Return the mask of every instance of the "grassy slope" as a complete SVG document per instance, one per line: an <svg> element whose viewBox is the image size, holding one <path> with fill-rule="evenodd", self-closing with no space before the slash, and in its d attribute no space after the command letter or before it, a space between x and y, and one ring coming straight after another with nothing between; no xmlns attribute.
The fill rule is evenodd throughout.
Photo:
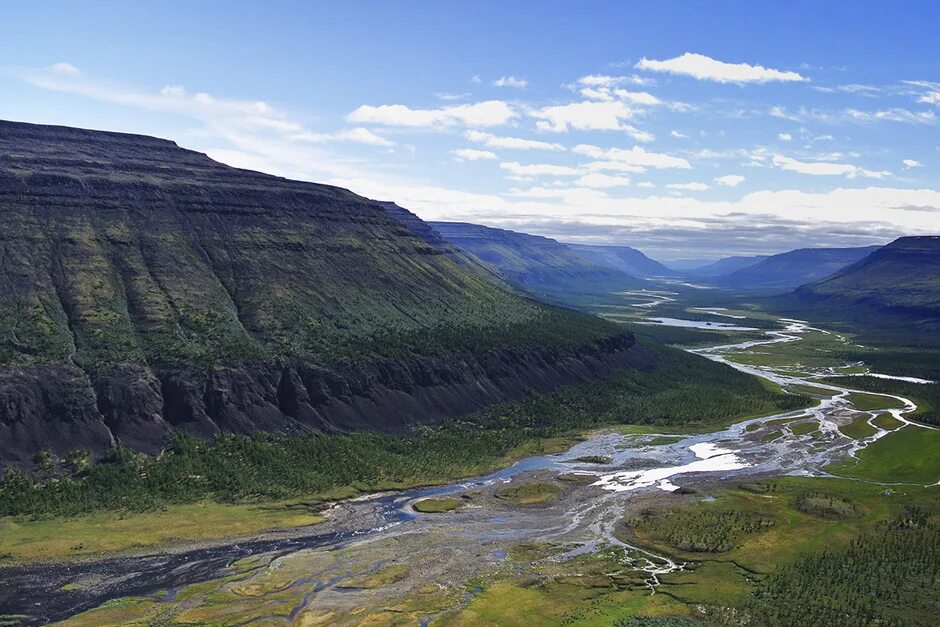
<svg viewBox="0 0 940 627"><path fill-rule="evenodd" d="M599 327L582 316L561 312L511 293L482 268L455 254L432 247L377 204L338 188L293 181L228 167L155 138L5 123L0 138L0 191L3 264L0 268L0 365L75 361L90 371L112 363L184 364L278 359L299 356L321 361L360 356L370 351L451 350L455 344L485 348L516 342L548 344L583 339L581 325L595 335Z"/></svg>

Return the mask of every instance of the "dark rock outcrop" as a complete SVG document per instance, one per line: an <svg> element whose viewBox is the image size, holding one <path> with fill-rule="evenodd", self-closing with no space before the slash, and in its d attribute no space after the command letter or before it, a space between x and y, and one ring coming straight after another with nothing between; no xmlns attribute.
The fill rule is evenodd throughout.
<svg viewBox="0 0 940 627"><path fill-rule="evenodd" d="M625 368L644 368L651 365L644 354L634 348L633 336L623 335L576 349L497 349L480 358L468 353L442 357L416 356L402 360L382 359L330 367L299 363L286 366L263 364L216 367L206 370L167 369L153 373L136 364L122 364L99 374L94 383L76 366L0 368L0 456L6 464L28 465L37 451L49 450L61 456L78 447L100 452L116 442L147 453L157 453L170 432L177 429L207 439L223 431L244 434L264 431L280 433L376 431L397 432L416 424L427 424L477 411L495 403L524 399L532 394L551 392L560 386L608 377Z"/></svg>

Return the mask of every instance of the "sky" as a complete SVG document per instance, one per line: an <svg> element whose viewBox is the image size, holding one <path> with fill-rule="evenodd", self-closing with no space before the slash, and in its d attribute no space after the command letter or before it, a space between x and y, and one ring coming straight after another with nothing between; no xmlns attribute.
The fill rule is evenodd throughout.
<svg viewBox="0 0 940 627"><path fill-rule="evenodd" d="M940 3L932 2L510 2L469 1L203 2L35 2L7 4L0 28L0 119L159 135L230 165L345 187L370 198L394 201L428 220L466 221L544 235L568 242L631 245L662 261L782 252L798 247L879 245L902 235L940 233Z"/></svg>

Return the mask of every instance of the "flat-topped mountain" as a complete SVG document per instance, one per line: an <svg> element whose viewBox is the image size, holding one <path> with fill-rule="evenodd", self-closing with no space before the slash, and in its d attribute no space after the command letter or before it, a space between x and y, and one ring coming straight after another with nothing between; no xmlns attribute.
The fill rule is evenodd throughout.
<svg viewBox="0 0 940 627"><path fill-rule="evenodd" d="M570 247L583 257L595 263L622 271L633 276L642 277L672 277L679 276L679 273L650 258L640 251L634 248L626 246L569 244Z"/></svg>
<svg viewBox="0 0 940 627"><path fill-rule="evenodd" d="M707 278L711 278L723 276L752 266L770 257L769 255L757 255L753 256L734 256L726 257L705 265L690 269L685 271L685 274L696 277Z"/></svg>
<svg viewBox="0 0 940 627"><path fill-rule="evenodd" d="M550 298L560 293L604 293L637 285L643 282L625 272L586 258L570 246L550 238L468 223L448 222L431 222L431 226L445 239L471 254L500 277L534 294Z"/></svg>
<svg viewBox="0 0 940 627"><path fill-rule="evenodd" d="M860 261L841 270L829 278L800 287L796 292L798 296L824 298L857 303L882 308L901 310L929 315L935 317L940 316L940 236L922 236L918 237L902 237L878 249Z"/></svg>
<svg viewBox="0 0 940 627"><path fill-rule="evenodd" d="M744 289L792 289L804 284L825 278L862 259L878 249L878 246L857 248L815 248L799 249L771 256L754 264L728 274L713 279L714 284L725 287Z"/></svg>
<svg viewBox="0 0 940 627"><path fill-rule="evenodd" d="M592 317L547 306L514 293L476 263L431 238L422 237L382 205L336 187L290 180L226 166L160 138L0 121L0 463L24 463L42 448L61 453L80 446L99 451L117 440L139 450L158 450L163 436L177 428L206 438L220 432L399 429L413 422L438 420L563 384L601 376L627 362L633 337Z"/></svg>

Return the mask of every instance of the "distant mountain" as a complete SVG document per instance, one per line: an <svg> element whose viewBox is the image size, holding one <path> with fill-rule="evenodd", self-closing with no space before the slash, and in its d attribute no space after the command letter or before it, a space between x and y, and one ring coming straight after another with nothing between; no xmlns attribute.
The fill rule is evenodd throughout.
<svg viewBox="0 0 940 627"><path fill-rule="evenodd" d="M629 246L603 246L568 244L569 247L585 258L595 263L622 271L633 276L640 277L660 276L671 277L679 276L679 273L650 258L640 251Z"/></svg>
<svg viewBox="0 0 940 627"><path fill-rule="evenodd" d="M902 237L885 246L878 249L860 261L843 269L823 280L803 286L796 290L797 296L805 298L814 297L904 311L936 317L940 316L940 236L924 236L920 237Z"/></svg>
<svg viewBox="0 0 940 627"><path fill-rule="evenodd" d="M858 248L815 248L799 249L771 256L754 264L714 279L712 283L725 287L743 289L790 289L825 278L862 259L878 249L878 246Z"/></svg>
<svg viewBox="0 0 940 627"><path fill-rule="evenodd" d="M430 226L445 239L471 254L496 274L511 283L540 296L555 297L561 293L600 293L639 285L643 282L622 271L594 262L575 252L571 247L550 238L468 223L448 222L432 222Z"/></svg>
<svg viewBox="0 0 940 627"><path fill-rule="evenodd" d="M688 275L702 278L723 276L752 266L770 257L767 255L758 255L756 256L734 256L726 257L714 262L694 268L689 269L685 271Z"/></svg>

